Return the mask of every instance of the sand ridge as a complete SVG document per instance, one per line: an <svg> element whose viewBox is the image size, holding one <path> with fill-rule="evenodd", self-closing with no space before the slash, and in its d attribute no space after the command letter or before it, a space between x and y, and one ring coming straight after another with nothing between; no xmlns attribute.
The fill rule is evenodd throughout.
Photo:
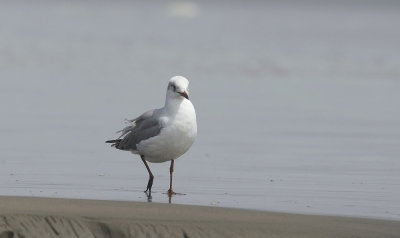
<svg viewBox="0 0 400 238"><path fill-rule="evenodd" d="M224 208L152 203L67 199L20 197L0 197L0 238L7 237L399 237L400 231L400 221L375 220L371 219L336 217L291 214Z"/></svg>

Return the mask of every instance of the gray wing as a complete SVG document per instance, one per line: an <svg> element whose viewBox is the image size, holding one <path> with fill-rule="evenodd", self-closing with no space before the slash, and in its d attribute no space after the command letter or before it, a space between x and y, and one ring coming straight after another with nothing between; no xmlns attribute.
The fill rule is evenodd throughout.
<svg viewBox="0 0 400 238"><path fill-rule="evenodd" d="M162 124L160 121L159 109L155 109L146 112L137 118L132 120L127 121L132 125L130 125L121 130L122 133L115 146L117 149L126 150L137 150L136 145L142 141L155 136L159 134L162 128Z"/></svg>

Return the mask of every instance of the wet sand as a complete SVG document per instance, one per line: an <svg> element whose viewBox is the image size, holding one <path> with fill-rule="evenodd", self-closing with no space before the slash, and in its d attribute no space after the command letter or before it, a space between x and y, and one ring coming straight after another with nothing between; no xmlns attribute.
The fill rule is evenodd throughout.
<svg viewBox="0 0 400 238"><path fill-rule="evenodd" d="M358 218L353 218L276 213L225 208L151 203L66 199L39 198L27 197L0 197L0 237L280 237L397 237L400 233L400 221L378 220Z"/></svg>
<svg viewBox="0 0 400 238"><path fill-rule="evenodd" d="M182 1L193 4L182 8L189 11L187 16L171 13L176 1L55 1L3 0L0 4L0 104L1 111L0 136L0 195L111 200L146 201L143 191L147 182L147 172L138 156L109 147L103 142L118 135L113 133L124 126L124 118L131 119L150 109L164 106L166 82L172 75L181 74L190 80L190 98L197 110L199 133L194 146L175 163L174 185L177 191L187 195L173 198L173 204L205 205L298 213L364 217L400 220L400 96L400 56L398 52L400 13L400 1L374 1L370 0L336 1L295 0L277 1ZM169 187L169 164L150 164L155 176L153 202L169 202L163 194Z"/></svg>

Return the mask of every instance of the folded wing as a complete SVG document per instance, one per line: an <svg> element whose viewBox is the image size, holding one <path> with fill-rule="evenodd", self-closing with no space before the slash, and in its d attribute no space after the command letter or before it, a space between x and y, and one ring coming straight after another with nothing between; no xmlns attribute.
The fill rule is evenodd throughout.
<svg viewBox="0 0 400 238"><path fill-rule="evenodd" d="M146 112L137 118L132 120L127 121L130 125L121 130L121 135L118 139L114 140L106 141L106 143L113 143L112 146L114 146L118 149L124 150L135 151L137 150L137 145L142 141L152 137L157 136L160 132L162 128L162 124L160 120L159 109L155 109Z"/></svg>

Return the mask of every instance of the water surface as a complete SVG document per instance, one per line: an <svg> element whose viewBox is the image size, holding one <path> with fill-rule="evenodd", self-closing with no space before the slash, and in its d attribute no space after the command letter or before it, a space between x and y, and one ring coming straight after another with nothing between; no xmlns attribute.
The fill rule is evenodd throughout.
<svg viewBox="0 0 400 238"><path fill-rule="evenodd" d="M192 2L188 4L115 1L92 2L64 1L54 2L2 1L0 9L0 106L2 120L0 126L0 195L13 195L147 201L143 191L147 182L147 173L138 156L112 149L103 142L118 135L113 133L123 127L123 118L133 118L148 109L163 106L167 81L173 75L181 74L189 78L191 99L197 110L199 135L192 149L175 162L174 189L187 195L172 197L172 203L220 206L305 213L332 214L400 219L400 80L400 58L398 50L400 19L400 5L389 1L358 1L315 4L309 1L276 3L264 2ZM150 164L155 176L153 202L169 202L164 192L168 189L169 164Z"/></svg>

